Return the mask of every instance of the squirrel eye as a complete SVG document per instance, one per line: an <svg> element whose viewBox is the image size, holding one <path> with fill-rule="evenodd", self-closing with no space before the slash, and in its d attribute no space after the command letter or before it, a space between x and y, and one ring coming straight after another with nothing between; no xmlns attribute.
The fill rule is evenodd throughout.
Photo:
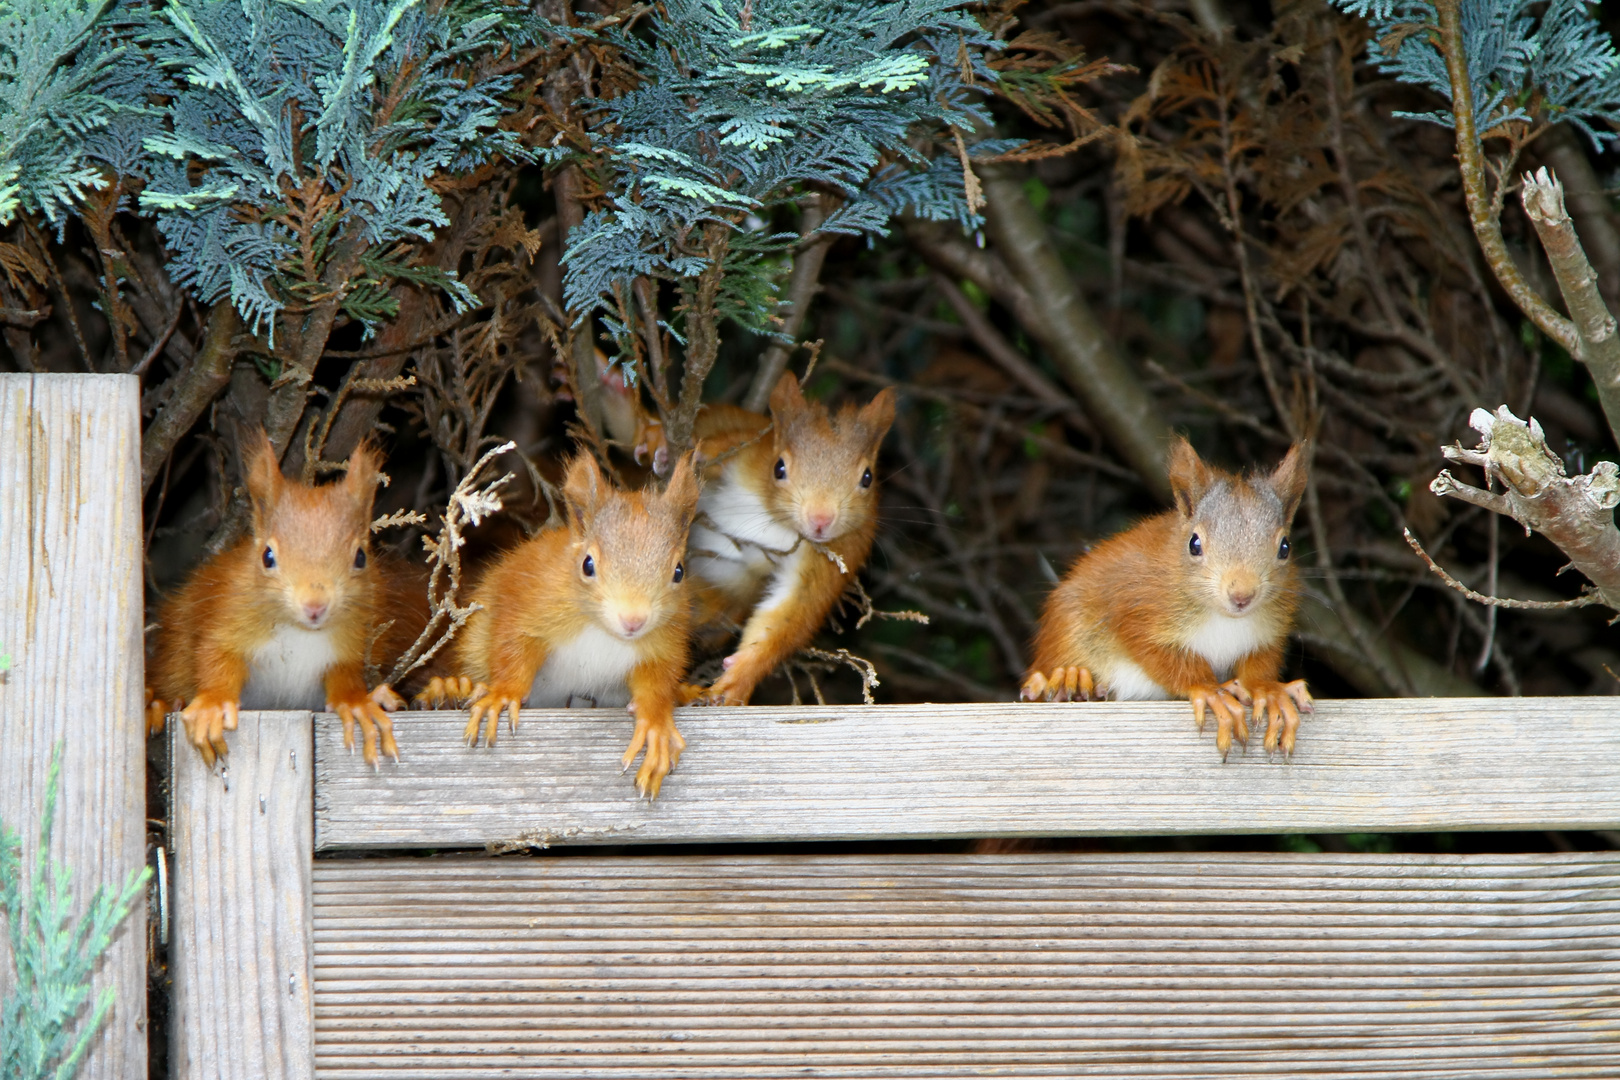
<svg viewBox="0 0 1620 1080"><path fill-rule="evenodd" d="M359 570L363 570L367 564L367 556L364 548L358 548L354 560L354 569Z"/></svg>
<svg viewBox="0 0 1620 1080"><path fill-rule="evenodd" d="M595 568L593 556L586 555L583 561L582 570L585 577L595 577Z"/></svg>
<svg viewBox="0 0 1620 1080"><path fill-rule="evenodd" d="M262 557L262 562L265 569L274 569L276 566L276 560L274 552L272 548L267 546L264 550Z"/></svg>
<svg viewBox="0 0 1620 1080"><path fill-rule="evenodd" d="M1198 534L1194 533L1191 537L1187 548L1192 556L1202 556L1203 552L1203 546L1200 538Z"/></svg>
<svg viewBox="0 0 1620 1080"><path fill-rule="evenodd" d="M863 472L860 482L860 486L864 489L870 488L873 481L873 476L870 468L868 467Z"/></svg>
<svg viewBox="0 0 1620 1080"><path fill-rule="evenodd" d="M1278 559L1286 559L1289 555L1291 549L1289 539L1285 536L1280 543L1278 551Z"/></svg>
<svg viewBox="0 0 1620 1080"><path fill-rule="evenodd" d="M785 480L787 475L787 467L784 459L778 458L774 467L774 475L777 480Z"/></svg>
<svg viewBox="0 0 1620 1080"><path fill-rule="evenodd" d="M678 562L674 568L673 579L674 583L679 583L683 580L684 574L684 569L683 564Z"/></svg>

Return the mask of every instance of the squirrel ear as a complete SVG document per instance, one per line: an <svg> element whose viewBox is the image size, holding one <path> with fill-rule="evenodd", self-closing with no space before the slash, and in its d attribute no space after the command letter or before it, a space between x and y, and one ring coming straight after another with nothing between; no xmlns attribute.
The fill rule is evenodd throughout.
<svg viewBox="0 0 1620 1080"><path fill-rule="evenodd" d="M263 428L256 428L252 433L243 435L239 449L243 464L244 477L256 525L263 526L279 498L284 482L276 452Z"/></svg>
<svg viewBox="0 0 1620 1080"><path fill-rule="evenodd" d="M1309 446L1304 440L1293 444L1283 460L1270 475L1268 482L1285 506L1284 521L1291 521L1298 508L1306 487L1308 471L1307 455Z"/></svg>
<svg viewBox="0 0 1620 1080"><path fill-rule="evenodd" d="M769 408L772 415L779 419L802 410L808 406L798 379L794 372L789 370L784 372L773 389L769 401Z"/></svg>
<svg viewBox="0 0 1620 1080"><path fill-rule="evenodd" d="M563 488L564 500L569 510L570 528L578 531L593 517L599 505L605 480L594 456L588 451L581 451L573 458L568 467Z"/></svg>
<svg viewBox="0 0 1620 1080"><path fill-rule="evenodd" d="M1184 518L1190 518L1199 501L1212 481L1212 474L1185 437L1177 436L1172 443L1167 463L1167 469L1176 507Z"/></svg>
<svg viewBox="0 0 1620 1080"><path fill-rule="evenodd" d="M693 452L689 451L681 456L672 470L664 491L663 499L673 507L688 525L695 515L700 489L700 483L696 472Z"/></svg>
<svg viewBox="0 0 1620 1080"><path fill-rule="evenodd" d="M349 457L347 472L343 482L345 488L355 502L368 510L374 499L381 472L381 455L368 440L361 443Z"/></svg>
<svg viewBox="0 0 1620 1080"><path fill-rule="evenodd" d="M870 431L874 447L882 441L894 421L896 408L896 396L893 387L888 387L880 391L858 414L859 422Z"/></svg>

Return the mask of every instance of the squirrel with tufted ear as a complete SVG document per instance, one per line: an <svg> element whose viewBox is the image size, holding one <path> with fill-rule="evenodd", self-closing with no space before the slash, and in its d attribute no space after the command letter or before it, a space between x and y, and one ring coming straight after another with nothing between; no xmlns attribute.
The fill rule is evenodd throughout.
<svg viewBox="0 0 1620 1080"><path fill-rule="evenodd" d="M1245 705L1252 705L1255 725L1267 722L1264 748L1292 755L1301 714L1314 708L1303 680L1279 683L1283 652L1299 600L1288 532L1307 483L1305 444L1295 444L1272 473L1241 476L1208 467L1184 438L1176 439L1167 462L1175 507L1103 542L1081 556L1047 601L1034 641L1032 667L1020 694L1025 701L1190 699L1201 732L1208 712L1216 716L1216 746L1224 761L1234 737L1246 744Z"/></svg>
<svg viewBox="0 0 1620 1080"><path fill-rule="evenodd" d="M685 562L688 533L699 498L699 483L690 453L676 463L663 493L615 489L587 451L570 462L563 488L568 523L545 530L501 555L479 578L470 600L482 607L469 618L456 639L444 675L434 677L417 701L436 706L455 699L472 701L465 741L494 743L503 711L515 731L520 707L628 707L636 725L623 761L626 769L646 747L635 785L645 797L654 798L685 744L674 724L673 710L689 659L690 597Z"/></svg>
<svg viewBox="0 0 1620 1080"><path fill-rule="evenodd" d="M747 704L757 684L809 643L866 562L878 527L877 453L895 415L895 391L885 388L863 407L847 403L835 414L822 403L807 401L795 375L787 371L772 390L769 417L728 405L708 405L698 414L695 432L706 481L691 539L691 560L697 592L699 628L743 625L741 641L725 660L722 675L709 688L688 687L685 694L699 704Z"/></svg>
<svg viewBox="0 0 1620 1080"><path fill-rule="evenodd" d="M375 448L363 444L350 456L345 478L319 487L283 478L274 449L262 430L245 440L243 471L252 509L252 534L200 566L160 608L148 690L147 723L151 735L162 730L167 710L181 709L188 737L209 765L228 752L224 732L236 729L240 709L327 709L339 713L350 750L356 721L362 727L364 760L376 766L379 750L399 759L387 711L404 703L385 683L368 693L364 679L367 656L385 671L424 628L427 618L426 590L411 587L418 575L402 560L371 552L372 506L382 464ZM380 636L374 628L390 623Z"/></svg>

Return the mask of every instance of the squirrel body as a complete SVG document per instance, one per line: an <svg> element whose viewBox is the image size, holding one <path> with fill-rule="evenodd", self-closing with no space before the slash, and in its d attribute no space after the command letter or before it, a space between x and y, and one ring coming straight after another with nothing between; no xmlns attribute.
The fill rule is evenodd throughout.
<svg viewBox="0 0 1620 1080"><path fill-rule="evenodd" d="M351 749L355 722L362 728L365 760L376 764L378 747L398 760L387 710L403 704L386 684L368 693L364 676L368 645L374 662L383 667L406 648L426 622L426 597L410 600L413 571L404 561L370 553L370 521L380 461L369 445L354 451L344 480L316 487L283 478L271 445L261 431L245 453L246 482L252 508L252 534L206 562L161 606L151 668L148 732L160 731L169 708L181 708L189 739L209 764L228 751L223 732L236 729L239 709L331 709L339 713ZM393 622L373 641L378 625Z"/></svg>
<svg viewBox="0 0 1620 1080"><path fill-rule="evenodd" d="M700 486L689 454L676 464L664 493L615 490L588 453L571 462L563 488L568 524L550 528L501 555L478 580L470 599L483 608L472 615L456 639L447 666L454 675L432 679L420 700L436 705L451 697L473 697L465 735L468 743L494 744L503 711L515 730L520 707L628 707L637 722L624 765L647 748L635 783L645 796L654 798L685 744L674 725L673 710L689 660L690 588L686 582L685 550Z"/></svg>
<svg viewBox="0 0 1620 1080"><path fill-rule="evenodd" d="M1298 603L1298 582L1287 534L1305 488L1304 445L1295 445L1271 474L1244 477L1207 467L1184 439L1176 440L1168 463L1176 508L1146 519L1081 556L1049 597L1034 639L1032 668L1020 694L1024 700L1135 700L1190 699L1201 730L1207 709L1217 717L1216 747L1225 758L1234 734L1245 743L1244 704L1253 704L1256 725L1269 716L1265 747L1292 753L1300 711L1310 712L1312 702L1302 680L1286 684L1277 681Z"/></svg>
<svg viewBox="0 0 1620 1080"><path fill-rule="evenodd" d="M771 395L769 417L728 405L707 405L698 415L695 432L706 481L692 532L691 561L697 585L699 626L743 625L741 638L713 686L688 690L700 703L746 704L758 683L810 642L866 561L877 531L878 491L874 476L878 448L894 418L894 393L886 388L863 408L847 405L835 415L824 405L807 401L792 372L784 374Z"/></svg>

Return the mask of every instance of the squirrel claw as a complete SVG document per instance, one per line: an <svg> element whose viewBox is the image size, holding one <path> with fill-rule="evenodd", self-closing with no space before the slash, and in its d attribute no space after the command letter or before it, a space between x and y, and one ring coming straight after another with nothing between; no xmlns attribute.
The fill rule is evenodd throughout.
<svg viewBox="0 0 1620 1080"><path fill-rule="evenodd" d="M622 760L624 771L628 771L638 753L645 749L642 765L636 774L635 784L638 794L650 802L657 797L663 780L676 765L686 742L666 713L666 719L655 723L638 716L632 738Z"/></svg>
<svg viewBox="0 0 1620 1080"><path fill-rule="evenodd" d="M168 703L161 699L155 697L152 689L148 686L145 690L145 713L146 727L148 738L162 733L165 727L166 717L170 707Z"/></svg>
<svg viewBox="0 0 1620 1080"><path fill-rule="evenodd" d="M1077 666L1055 668L1049 676L1037 671L1031 673L1021 688L1020 699L1027 702L1037 702L1100 701L1105 699L1106 693L1097 684L1088 668Z"/></svg>
<svg viewBox="0 0 1620 1080"><path fill-rule="evenodd" d="M381 683L367 696L382 709L389 712L402 710L407 702L386 683Z"/></svg>
<svg viewBox="0 0 1620 1080"><path fill-rule="evenodd" d="M227 756L229 750L223 732L237 729L239 703L234 700L221 700L204 692L189 703L181 713L189 741L197 748L207 766L212 769L216 761Z"/></svg>
<svg viewBox="0 0 1620 1080"><path fill-rule="evenodd" d="M493 747L496 743L501 713L509 711L509 730L515 733L518 723L518 714L522 704L523 689L487 688L480 684L473 690L482 692L473 703L470 709L468 722L464 730L464 739L469 747L477 747L480 735L480 725L482 721L484 742L487 747Z"/></svg>
<svg viewBox="0 0 1620 1080"><path fill-rule="evenodd" d="M376 700L374 691L372 696L327 703L327 708L336 712L343 725L345 747L352 751L354 747L354 726L358 722L362 735L362 755L365 762L376 770L379 763L378 748L398 763L399 754L392 730L391 720L381 703Z"/></svg>
<svg viewBox="0 0 1620 1080"><path fill-rule="evenodd" d="M414 703L420 708L439 709L449 703L468 704L488 691L482 684L475 684L467 676L453 677L434 676L414 698Z"/></svg>
<svg viewBox="0 0 1620 1080"><path fill-rule="evenodd" d="M1288 683L1274 682L1258 682L1244 689L1244 699L1253 703L1253 720L1258 728L1263 719L1267 721L1264 745L1267 755L1280 748L1285 761L1291 759L1302 714L1314 713L1314 702L1302 678Z"/></svg>
<svg viewBox="0 0 1620 1080"><path fill-rule="evenodd" d="M1249 731L1244 719L1244 705L1238 696L1225 686L1201 685L1190 688L1188 693L1198 730L1202 733L1206 719L1206 713L1212 713L1217 721L1216 745L1222 761L1226 760L1234 738L1242 745L1247 746Z"/></svg>

